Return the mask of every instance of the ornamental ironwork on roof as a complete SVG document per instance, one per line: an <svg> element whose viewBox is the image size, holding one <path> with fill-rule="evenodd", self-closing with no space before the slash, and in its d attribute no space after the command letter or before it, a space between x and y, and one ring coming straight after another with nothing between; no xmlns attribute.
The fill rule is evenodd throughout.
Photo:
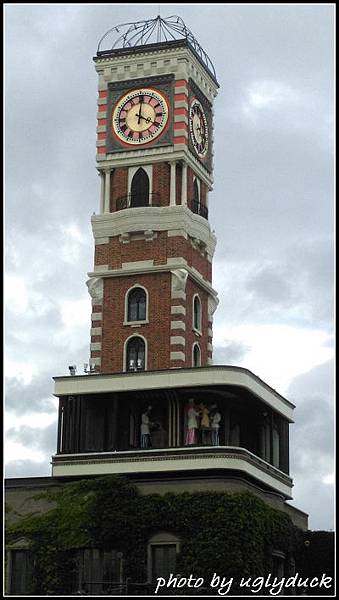
<svg viewBox="0 0 339 600"><path fill-rule="evenodd" d="M186 40L186 43L216 81L216 73L212 62L193 34L185 24L181 17L174 15L164 18L159 15L155 18L141 21L124 23L117 25L110 29L103 35L98 44L97 53L98 57L107 55L111 52L121 49L128 49L162 43L169 44L179 40Z"/></svg>

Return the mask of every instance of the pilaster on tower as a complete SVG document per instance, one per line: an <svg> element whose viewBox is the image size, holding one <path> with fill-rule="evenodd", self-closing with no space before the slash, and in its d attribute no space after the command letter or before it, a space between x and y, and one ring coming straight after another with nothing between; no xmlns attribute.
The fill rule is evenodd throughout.
<svg viewBox="0 0 339 600"><path fill-rule="evenodd" d="M217 305L217 294L212 285L212 263L216 241L208 220L208 195L213 186L213 102L219 88L213 67L204 51L190 37L147 44L140 37L140 46L103 49L104 35L94 59L98 79L97 148L96 162L101 181L99 213L91 218L95 245L94 268L87 283L92 300L91 363L98 372L105 373L201 366L212 364L212 329L213 313Z"/></svg>

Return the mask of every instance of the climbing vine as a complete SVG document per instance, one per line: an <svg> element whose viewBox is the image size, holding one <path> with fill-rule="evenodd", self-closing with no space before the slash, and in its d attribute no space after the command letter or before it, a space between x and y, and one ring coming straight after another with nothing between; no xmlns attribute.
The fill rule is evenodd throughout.
<svg viewBox="0 0 339 600"><path fill-rule="evenodd" d="M76 550L83 547L91 547L122 552L125 558L125 576L139 582L147 581L147 542L158 531L170 532L181 540L178 570L184 576L193 573L200 577L209 578L216 572L239 579L243 577L264 575L269 570L272 550L278 549L288 555L296 553L301 541L301 533L292 523L288 515L270 507L251 493L201 492L158 495L141 495L132 483L120 476L107 476L65 484L56 492L49 491L44 494L45 499L53 503L50 511L43 514L27 516L9 526L7 536L9 543L23 537L29 541L35 564L34 592L40 594L63 594L72 592Z"/></svg>

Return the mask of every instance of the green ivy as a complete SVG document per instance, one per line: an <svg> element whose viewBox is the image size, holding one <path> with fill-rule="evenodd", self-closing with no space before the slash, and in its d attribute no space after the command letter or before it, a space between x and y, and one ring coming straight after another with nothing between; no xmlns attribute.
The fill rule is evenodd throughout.
<svg viewBox="0 0 339 600"><path fill-rule="evenodd" d="M302 541L301 534L286 514L270 507L251 493L202 492L159 495L141 495L135 486L126 479L118 475L66 483L62 489L55 492L48 491L43 496L53 504L53 508L47 513L24 518L8 527L8 542L12 542L19 537L26 537L30 542L35 561L35 594L65 594L71 591L75 553L77 548L90 546L122 552L125 558L125 576L139 582L147 581L147 544L150 537L160 531L166 531L178 536L181 542L178 570L182 576L188 576L192 573L197 577L210 578L214 572L238 580L242 577L256 577L267 574L272 549L279 549L287 555L295 554Z"/></svg>

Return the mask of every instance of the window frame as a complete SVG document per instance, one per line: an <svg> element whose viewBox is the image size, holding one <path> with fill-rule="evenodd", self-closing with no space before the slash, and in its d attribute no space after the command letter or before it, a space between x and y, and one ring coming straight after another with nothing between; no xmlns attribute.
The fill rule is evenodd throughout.
<svg viewBox="0 0 339 600"><path fill-rule="evenodd" d="M200 345L198 342L194 342L192 346L192 367L195 368L201 367L201 350ZM196 365L195 363L195 359L194 355L196 346L198 348L199 352L199 364Z"/></svg>
<svg viewBox="0 0 339 600"><path fill-rule="evenodd" d="M176 550L176 563L180 549L180 539L176 536L168 532L159 532L151 537L148 542L147 549L147 573L148 583L152 584L152 573L154 568L152 562L152 551L154 547L159 546L175 546Z"/></svg>
<svg viewBox="0 0 339 600"><path fill-rule="evenodd" d="M133 178L137 171L141 168L144 170L148 177L149 181L149 202L148 206L152 206L152 201L153 195L152 197L153 187L153 165L145 165L141 164L136 166L130 167L128 169L128 183L127 188L128 208L133 208L131 205L131 194L132 184Z"/></svg>
<svg viewBox="0 0 339 600"><path fill-rule="evenodd" d="M148 346L148 343L146 338L142 335L138 333L133 333L127 338L126 339L124 343L123 362L123 372L128 373L147 371ZM143 340L145 347L145 354L144 369L135 371L132 371L128 370L127 365L127 349L129 341L133 338L139 338Z"/></svg>
<svg viewBox="0 0 339 600"><path fill-rule="evenodd" d="M198 293L193 294L192 303L192 327L193 331L201 336L202 334L202 303L200 297ZM199 321L199 328L196 327L195 320L196 322L195 315L196 317L195 307L196 299L198 300L199 304L199 315L198 313Z"/></svg>
<svg viewBox="0 0 339 600"><path fill-rule="evenodd" d="M127 290L125 296L124 320L123 325L126 326L131 326L131 327L149 323L148 313L149 301L149 296L147 288L137 283L136 283ZM140 289L145 292L146 302L146 318L142 320L131 321L128 319L129 307L129 295L136 289Z"/></svg>

